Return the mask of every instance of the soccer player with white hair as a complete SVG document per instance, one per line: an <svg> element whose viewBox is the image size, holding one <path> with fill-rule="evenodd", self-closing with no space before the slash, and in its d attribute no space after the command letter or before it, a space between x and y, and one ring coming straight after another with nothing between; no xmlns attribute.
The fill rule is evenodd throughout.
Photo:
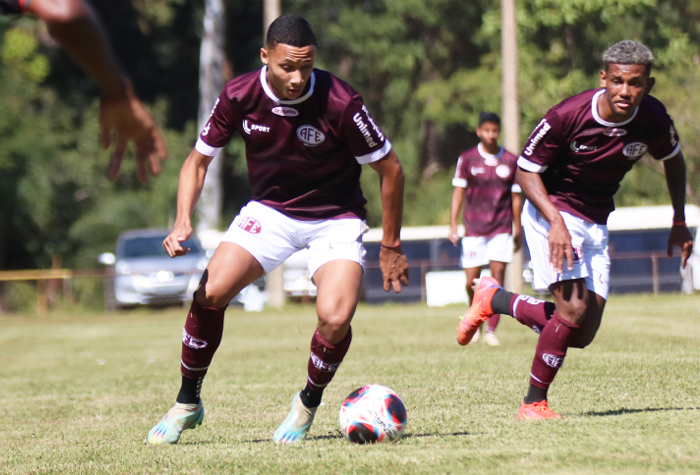
<svg viewBox="0 0 700 475"><path fill-rule="evenodd" d="M458 339L468 341L481 323L497 312L508 314L540 335L531 369L529 389L518 411L518 418L523 420L556 419L561 417L548 407L548 390L564 361L568 348L584 348L592 342L600 325L609 289L610 260L608 248L607 218L614 208L613 197L626 173L647 153L663 163L673 211L667 254L672 255L673 247L681 248L683 268L693 249L693 240L685 222L686 167L673 121L660 101L649 95L655 81L651 74L653 55L647 47L635 41L625 40L612 45L604 55L604 69L600 73L600 88L570 97L549 110L530 135L518 160L517 180L527 198L522 221L534 268L534 288L550 290L554 303L506 291L492 278L482 278L475 287L474 301L458 327Z"/></svg>

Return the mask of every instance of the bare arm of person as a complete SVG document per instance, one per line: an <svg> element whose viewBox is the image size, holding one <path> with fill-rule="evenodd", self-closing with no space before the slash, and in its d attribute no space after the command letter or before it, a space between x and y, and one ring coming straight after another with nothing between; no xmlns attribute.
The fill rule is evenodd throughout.
<svg viewBox="0 0 700 475"><path fill-rule="evenodd" d="M512 192L511 195L512 200L513 222L513 230L514 252L518 252L522 246L522 238L523 240L522 232L521 217L523 205L523 200L522 193Z"/></svg>
<svg viewBox="0 0 700 475"><path fill-rule="evenodd" d="M394 292L400 293L402 285L408 285L408 263L406 257L401 248L400 235L403 211L404 172L395 153L392 149L385 157L369 164L379 174L381 192L383 237L381 243L379 259L384 285L384 291L388 292L393 288Z"/></svg>
<svg viewBox="0 0 700 475"><path fill-rule="evenodd" d="M464 200L465 188L459 187L454 187L451 203L450 212L450 225L448 238L453 245L457 246L460 241L460 238L458 234L458 221Z"/></svg>
<svg viewBox="0 0 700 475"><path fill-rule="evenodd" d="M157 127L151 114L134 93L131 83L121 71L97 15L87 3L82 0L33 0L27 4L27 12L34 14L46 23L50 34L82 69L97 82L101 90L100 121L102 147L107 150L112 144L112 133L115 133L115 146L107 174L110 180L116 180L128 141L134 141L138 179L143 183L148 182L147 162L153 175L158 175L161 171L161 161L167 158L167 148L161 132Z"/></svg>
<svg viewBox="0 0 700 475"><path fill-rule="evenodd" d="M214 157L204 155L194 149L186 159L181 169L178 183L177 204L177 211L175 223L173 229L163 242L163 247L170 257L176 257L186 254L190 249L182 246L182 243L191 237L193 232L191 221L191 215L201 195L208 167Z"/></svg>
<svg viewBox="0 0 700 475"><path fill-rule="evenodd" d="M573 251L570 235L559 212L550 200L545 187L539 174L526 171L518 167L517 174L517 181L520 185L527 199L530 200L540 213L550 224L550 229L548 237L550 252L550 261L558 273L563 272L564 264L566 260L568 270L573 270Z"/></svg>
<svg viewBox="0 0 700 475"><path fill-rule="evenodd" d="M691 254L693 249L693 238L685 223L686 174L686 168L684 158L681 151L677 155L663 162L664 166L667 184L674 212L673 225L669 236L667 253L670 258L673 253L673 247L680 247L682 256L682 268L685 268L687 261Z"/></svg>

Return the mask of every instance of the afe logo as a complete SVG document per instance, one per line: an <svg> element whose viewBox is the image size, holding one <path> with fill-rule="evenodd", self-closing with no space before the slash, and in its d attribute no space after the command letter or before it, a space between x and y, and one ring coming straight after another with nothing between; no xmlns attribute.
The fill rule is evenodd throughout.
<svg viewBox="0 0 700 475"><path fill-rule="evenodd" d="M261 227L260 223L256 220L252 218L246 217L242 217L238 223L238 227L245 231L246 231L252 234L259 234L261 231Z"/></svg>
<svg viewBox="0 0 700 475"><path fill-rule="evenodd" d="M645 143L639 142L633 142L628 144L623 148L622 152L627 158L631 159L635 159L640 157L646 153L648 148Z"/></svg>
<svg viewBox="0 0 700 475"><path fill-rule="evenodd" d="M325 137L324 133L314 127L310 125L305 125L297 128L297 137L306 145L310 146L314 146L318 145L324 141Z"/></svg>

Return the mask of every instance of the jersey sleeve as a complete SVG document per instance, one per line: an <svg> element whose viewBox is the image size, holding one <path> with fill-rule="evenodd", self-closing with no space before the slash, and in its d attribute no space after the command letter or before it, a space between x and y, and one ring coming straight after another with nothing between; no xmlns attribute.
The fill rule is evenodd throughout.
<svg viewBox="0 0 700 475"><path fill-rule="evenodd" d="M649 152L654 159L662 161L677 155L680 150L679 139L673 120L667 113L665 109L662 105L662 110L658 114L659 121L658 130L661 132L649 143Z"/></svg>
<svg viewBox="0 0 700 475"><path fill-rule="evenodd" d="M351 152L355 157L358 163L365 164L374 162L386 156L391 150L391 144L377 125L362 100L359 94L352 97L341 116L340 123L340 133L344 138Z"/></svg>
<svg viewBox="0 0 700 475"><path fill-rule="evenodd" d="M517 161L517 165L521 168L529 172L540 173L544 172L548 167L556 162L560 153L560 144L557 139L561 134L561 122L556 112L550 110L534 129L527 140L520 156Z"/></svg>
<svg viewBox="0 0 700 475"><path fill-rule="evenodd" d="M209 119L200 134L197 142L195 146L196 150L207 156L215 156L230 140L236 130L236 125L234 106L234 100L228 98L226 87L216 101L214 105Z"/></svg>
<svg viewBox="0 0 700 475"><path fill-rule="evenodd" d="M24 12L24 5L26 2L26 0L0 0L0 14L19 14Z"/></svg>
<svg viewBox="0 0 700 475"><path fill-rule="evenodd" d="M464 168L466 160L465 160L463 155L460 155L458 158L457 164L454 176L452 182L453 187L467 188L467 177L466 172Z"/></svg>

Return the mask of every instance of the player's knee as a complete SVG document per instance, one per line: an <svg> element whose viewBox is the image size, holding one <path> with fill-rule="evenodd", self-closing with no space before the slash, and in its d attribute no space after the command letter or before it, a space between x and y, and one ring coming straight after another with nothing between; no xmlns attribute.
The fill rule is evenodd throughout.
<svg viewBox="0 0 700 475"><path fill-rule="evenodd" d="M582 349L588 346L592 342L595 337L596 333L586 332L577 332L573 337L569 347L572 348Z"/></svg>
<svg viewBox="0 0 700 475"><path fill-rule="evenodd" d="M580 325L583 321L587 310L587 302L583 300L568 301L565 306L557 306L557 312L561 318L576 325Z"/></svg>
<svg viewBox="0 0 700 475"><path fill-rule="evenodd" d="M319 320L318 324L319 332L324 339L330 343L334 344L342 340L347 333L350 325L351 316L339 313L322 316L324 317L319 316Z"/></svg>

